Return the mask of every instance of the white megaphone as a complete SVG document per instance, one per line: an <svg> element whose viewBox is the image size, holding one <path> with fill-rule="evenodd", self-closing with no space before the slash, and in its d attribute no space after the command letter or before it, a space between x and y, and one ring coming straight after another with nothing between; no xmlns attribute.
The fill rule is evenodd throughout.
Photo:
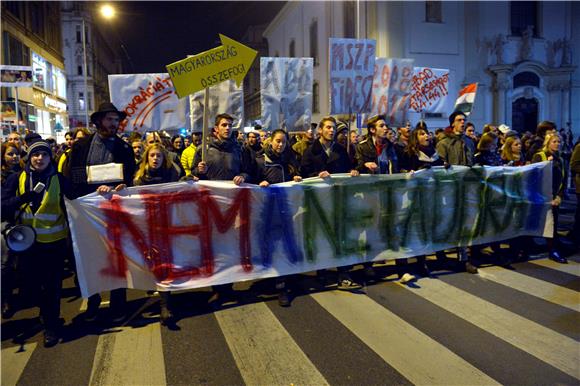
<svg viewBox="0 0 580 386"><path fill-rule="evenodd" d="M34 243L36 239L36 233L34 229L30 226L24 225L15 225L4 230L2 233L4 235L6 243L8 247L11 251L18 252L23 252L29 249Z"/></svg>

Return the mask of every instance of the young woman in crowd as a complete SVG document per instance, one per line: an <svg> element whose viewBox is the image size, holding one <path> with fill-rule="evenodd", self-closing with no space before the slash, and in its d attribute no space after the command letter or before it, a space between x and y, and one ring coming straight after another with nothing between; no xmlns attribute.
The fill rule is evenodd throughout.
<svg viewBox="0 0 580 386"><path fill-rule="evenodd" d="M559 135L554 132L546 134L542 150L536 153L532 159L532 163L547 161L552 161L552 211L554 219L554 230L553 239L548 239L548 246L550 250L549 254L549 258L560 263L567 263L567 259L558 253L559 241L559 236L557 231L559 214L559 209L564 193L564 182L566 179L566 171L564 167L564 162L559 152L561 141Z"/></svg>
<svg viewBox="0 0 580 386"><path fill-rule="evenodd" d="M501 154L502 163L507 166L524 166L526 163L522 149L522 142L518 136L514 136L507 137L503 148Z"/></svg>
<svg viewBox="0 0 580 386"><path fill-rule="evenodd" d="M402 154L399 164L402 172L412 172L436 166L443 165L442 161L439 157L434 147L429 140L429 134L427 125L422 121L417 124L415 129L411 133L409 137L409 141ZM430 272L426 264L426 256L417 256L417 273L424 277L429 276ZM396 259L397 265L405 266L408 262L408 259Z"/></svg>
<svg viewBox="0 0 580 386"><path fill-rule="evenodd" d="M183 176L180 168L175 165L169 157L167 152L162 144L158 143L154 143L147 147L142 157L137 171L134 178L134 186L139 186L166 183L179 181ZM166 325L173 320L173 314L169 305L170 291L159 291L161 302L160 301L161 310L160 317L162 325Z"/></svg>
<svg viewBox="0 0 580 386"><path fill-rule="evenodd" d="M278 129L273 131L270 137L270 142L266 147L263 154L259 155L256 159L257 165L257 181L260 181L258 186L265 187L274 184L290 181L300 182L302 179L298 173L299 166L295 158L294 152L287 146L288 138L286 131ZM276 279L276 289L279 290L278 299L281 306L286 307L290 305L290 293L287 282L288 277L281 276Z"/></svg>
<svg viewBox="0 0 580 386"><path fill-rule="evenodd" d="M1 166L1 180L2 186L10 175L16 173L20 172L22 169L20 163L20 151L17 145L13 143L9 142L2 143L1 157L2 155Z"/></svg>
<svg viewBox="0 0 580 386"><path fill-rule="evenodd" d="M174 135L171 139L171 147L172 151L178 155L180 158L184 148L185 150L183 137L180 135Z"/></svg>
<svg viewBox="0 0 580 386"><path fill-rule="evenodd" d="M15 287L17 259L15 253L9 251L5 243L5 239L2 237L1 268L1 281L2 287L1 291L2 305L2 317L9 318L14 314L12 294ZM19 146L11 142L2 143L2 148L1 153L2 157L1 168L1 182L2 188L11 175L20 173L22 169L20 163L20 151ZM9 224L2 222L2 231Z"/></svg>
<svg viewBox="0 0 580 386"><path fill-rule="evenodd" d="M490 131L484 134L483 134L477 146L478 153L474 154L474 165L487 166L500 166L503 164L497 150L498 146L498 136L492 131Z"/></svg>
<svg viewBox="0 0 580 386"><path fill-rule="evenodd" d="M415 171L433 166L443 165L434 147L430 142L429 135L426 124L420 121L410 135L408 144L402 153L402 158L400 161L400 167L403 172Z"/></svg>
<svg viewBox="0 0 580 386"><path fill-rule="evenodd" d="M44 346L49 347L56 345L59 340L58 330L60 322L60 296L64 263L64 259L62 251L66 249L66 240L68 232L63 196L72 197L68 182L56 171L56 167L52 161L52 150L47 142L39 140L29 146L24 171L10 175L2 189L2 219L14 223L30 226L37 232L35 242L28 250L19 253L19 261L29 283L40 288L40 319L44 327Z"/></svg>

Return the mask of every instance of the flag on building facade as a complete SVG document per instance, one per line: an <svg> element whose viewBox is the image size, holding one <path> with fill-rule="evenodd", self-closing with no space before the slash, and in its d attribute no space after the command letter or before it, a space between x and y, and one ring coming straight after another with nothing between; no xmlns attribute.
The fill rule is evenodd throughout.
<svg viewBox="0 0 580 386"><path fill-rule="evenodd" d="M477 83L468 84L468 85L459 91L459 95L456 101L454 111L460 111L468 115L472 110L477 90Z"/></svg>

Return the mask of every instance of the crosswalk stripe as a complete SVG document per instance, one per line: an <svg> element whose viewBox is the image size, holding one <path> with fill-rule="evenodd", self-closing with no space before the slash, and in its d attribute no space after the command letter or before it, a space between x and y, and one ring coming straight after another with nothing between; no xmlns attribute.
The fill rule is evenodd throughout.
<svg viewBox="0 0 580 386"><path fill-rule="evenodd" d="M19 345L6 348L1 350L1 384L4 386L16 385L21 376L37 345L37 343L29 343L22 346Z"/></svg>
<svg viewBox="0 0 580 386"><path fill-rule="evenodd" d="M418 385L446 384L466 385L481 385L498 384L497 382L454 353L373 300L366 296L335 291L312 294L310 295L324 308L336 318L368 346L411 382Z"/></svg>
<svg viewBox="0 0 580 386"><path fill-rule="evenodd" d="M580 365L578 361L578 351L580 347L574 340L545 327L479 298L467 292L454 287L439 280L433 279L420 281L420 288L405 288L473 324L523 350L545 362L580 380Z"/></svg>
<svg viewBox="0 0 580 386"><path fill-rule="evenodd" d="M247 385L281 385L285 384L314 385L327 385L328 383L322 375L303 352L278 320L264 303L256 303L219 311L215 315L242 376Z"/></svg>
<svg viewBox="0 0 580 386"><path fill-rule="evenodd" d="M109 385L153 385L160 386L166 384L163 352L159 323L153 323L137 329L123 328L116 332L106 333L100 336L95 354L90 381L90 386Z"/></svg>
<svg viewBox="0 0 580 386"><path fill-rule="evenodd" d="M564 264L558 263L548 259L537 260L529 261L529 263L556 270L562 272L577 276L580 276L580 264L572 260L568 260L568 264Z"/></svg>
<svg viewBox="0 0 580 386"><path fill-rule="evenodd" d="M529 294L564 307L580 312L580 295L578 292L541 280L531 277L501 267L493 266L480 270L480 277L512 288Z"/></svg>

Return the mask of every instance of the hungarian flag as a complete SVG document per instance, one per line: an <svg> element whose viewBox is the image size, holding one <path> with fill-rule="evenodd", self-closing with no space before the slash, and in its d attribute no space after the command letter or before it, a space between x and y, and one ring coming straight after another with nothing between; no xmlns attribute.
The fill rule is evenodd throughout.
<svg viewBox="0 0 580 386"><path fill-rule="evenodd" d="M477 83L468 84L468 85L459 91L459 95L456 101L454 111L460 111L468 115L472 110L477 90Z"/></svg>

